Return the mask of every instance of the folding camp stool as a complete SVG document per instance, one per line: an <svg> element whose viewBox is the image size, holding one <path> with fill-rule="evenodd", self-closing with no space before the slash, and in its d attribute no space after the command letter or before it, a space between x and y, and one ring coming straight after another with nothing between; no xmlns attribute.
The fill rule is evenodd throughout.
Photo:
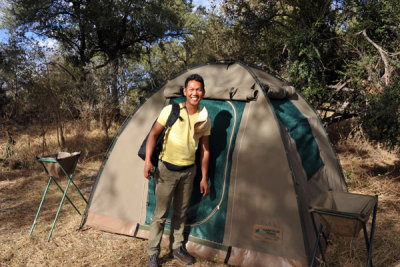
<svg viewBox="0 0 400 267"><path fill-rule="evenodd" d="M361 229L363 229L367 251L367 266L372 266L372 245L374 236L375 224L378 200L378 196L372 196L352 193L328 191L320 196L312 203L309 211L311 212L314 228L317 235L317 239L315 243L312 260L310 266L313 266L317 251L319 246L320 250L320 253L325 264L327 266L325 259L323 250L320 245L320 238L323 233L323 228L326 228L327 233L332 233L343 236L357 237ZM372 221L369 238L368 235L366 225L372 211L373 210ZM317 229L314 216L315 218L316 216L320 224L318 232Z"/></svg>
<svg viewBox="0 0 400 267"><path fill-rule="evenodd" d="M33 231L39 215L40 211L51 182L54 182L59 189L63 194L61 201L52 226L48 237L47 241L49 241L51 237L53 231L65 198L69 201L80 216L81 214L78 209L67 195L68 189L71 183L73 184L80 195L86 203L88 203L86 199L81 192L72 179L75 170L80 156L81 152L67 153L69 152L58 152L58 153L40 157L35 157L42 166L50 177L46 188L44 193L35 218L32 227L30 231L31 236ZM60 178L65 176L68 180L66 187L64 191L57 182L55 178Z"/></svg>

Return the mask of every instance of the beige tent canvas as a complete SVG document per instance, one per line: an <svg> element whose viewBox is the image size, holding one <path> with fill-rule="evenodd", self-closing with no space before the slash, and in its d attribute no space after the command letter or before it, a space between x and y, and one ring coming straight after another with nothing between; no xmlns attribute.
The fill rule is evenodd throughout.
<svg viewBox="0 0 400 267"><path fill-rule="evenodd" d="M307 266L311 260L315 239L315 233L308 207L311 201L326 191L346 191L346 184L336 155L316 112L293 87L260 69L237 62L220 62L194 67L169 80L133 111L114 140L99 171L83 221L84 225L111 232L146 239L155 204L152 181L148 182L143 176L144 162L136 155L141 143L161 110L166 104L183 102L182 90L186 77L196 72L204 77L206 93L201 105L207 108L212 124L210 143L211 156L209 170L211 193L208 197L201 197L196 180L187 216L187 249L193 255L232 265L249 266ZM164 234L167 242L169 224Z"/></svg>

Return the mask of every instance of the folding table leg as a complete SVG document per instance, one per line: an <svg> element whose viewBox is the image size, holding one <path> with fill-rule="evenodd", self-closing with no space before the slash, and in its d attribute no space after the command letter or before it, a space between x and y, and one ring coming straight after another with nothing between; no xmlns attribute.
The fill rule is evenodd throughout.
<svg viewBox="0 0 400 267"><path fill-rule="evenodd" d="M63 204L65 198L70 184L71 182L70 178L68 182L62 198L55 218L51 229L47 240L49 242L50 239L55 226L57 220L59 215L59 213Z"/></svg>
<svg viewBox="0 0 400 267"><path fill-rule="evenodd" d="M369 243L368 254L367 267L372 267L372 249L374 234L376 218L376 215L378 202L377 200L376 203L374 207L373 213L373 217L371 227L370 238Z"/></svg>
<svg viewBox="0 0 400 267"><path fill-rule="evenodd" d="M364 222L362 222L362 224L364 236L366 246L367 254L367 262L368 260L369 255L370 241L368 235L367 229L366 227L366 223Z"/></svg>
<svg viewBox="0 0 400 267"><path fill-rule="evenodd" d="M72 205L79 215L81 215L81 214L77 208L69 198L67 195L65 196L70 203ZM58 183L53 179L54 182L62 193L64 193L64 189L63 191L62 189Z"/></svg>
<svg viewBox="0 0 400 267"><path fill-rule="evenodd" d="M367 249L367 255L368 257L369 247L369 243L368 236L367 227L365 223L366 222L362 222L363 231L364 233L365 245Z"/></svg>
<svg viewBox="0 0 400 267"><path fill-rule="evenodd" d="M72 180L72 176L70 177L71 181L78 192L85 202L88 203L88 202L84 196L76 185Z"/></svg>
<svg viewBox="0 0 400 267"><path fill-rule="evenodd" d="M323 225L321 223L319 229L317 236L316 242L314 247L313 256L310 264L309 267L312 267L314 264L314 260L315 260L318 249L320 246L320 238L322 234ZM323 261L326 267L326 263L324 254L322 250L322 248L320 248L320 250Z"/></svg>
<svg viewBox="0 0 400 267"><path fill-rule="evenodd" d="M41 203L40 204L36 215L32 226L30 231L30 235L32 235L35 225L37 221L37 219L39 215L40 211L46 195L47 195L48 190L51 183L52 177L53 176L50 176L47 186L42 197Z"/></svg>
<svg viewBox="0 0 400 267"><path fill-rule="evenodd" d="M76 163L71 175L68 174L65 170L60 163L58 163L60 167L69 180L70 180L80 195L86 203L87 205L88 203L88 202L77 186L73 181L72 179L74 171L75 171L76 166L77 162ZM78 213L80 214L79 211Z"/></svg>

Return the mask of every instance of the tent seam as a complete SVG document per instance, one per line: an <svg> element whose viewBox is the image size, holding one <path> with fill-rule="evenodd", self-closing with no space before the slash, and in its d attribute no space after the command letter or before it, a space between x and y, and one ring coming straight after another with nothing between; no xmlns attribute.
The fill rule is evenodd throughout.
<svg viewBox="0 0 400 267"><path fill-rule="evenodd" d="M294 189L296 196L297 201L298 213L303 234L304 251L307 258L310 259L310 253L308 249L305 249L310 247L309 244L308 238L306 233L307 233L304 220L304 215L302 211L302 202L299 197L298 187L297 185L297 181L291 160L288 153L288 148L286 143L283 137L283 131L279 120L277 117L275 109L266 94L265 94L267 102L267 103L273 112L274 117L279 129L282 142L283 145L285 149L285 152L288 164L291 171L291 175Z"/></svg>
<svg viewBox="0 0 400 267"><path fill-rule="evenodd" d="M233 195L233 199L235 200L236 192L236 184L237 180L238 166L240 151L242 146L243 140L245 136L245 132L247 129L247 125L251 107L251 101L249 105L249 110L248 110L246 115L244 127L243 134L239 143L238 150L236 158L235 169L235 177ZM231 242L232 227L233 221L233 216L231 216L230 225L229 238L229 242ZM234 200L231 209L233 215L234 208L234 203L236 202Z"/></svg>
<svg viewBox="0 0 400 267"><path fill-rule="evenodd" d="M309 259L309 250L305 248L309 248L308 240L305 236L306 230L304 222L304 218L301 207L302 207L300 198L298 196L299 191L298 193L297 183L292 164L287 151L288 151L287 147L282 135L282 130L279 124L279 121L276 114L275 115L275 110L269 99L267 95L267 88L259 81L257 77L245 64L241 63L239 64L242 64L245 69L254 77L259 86L263 89L262 91L265 97L267 104L271 109L276 123L280 132L281 139L284 146L288 164L291 171L291 175L295 193L296 195L298 210L299 217L302 230L303 234L304 250L305 254Z"/></svg>
<svg viewBox="0 0 400 267"><path fill-rule="evenodd" d="M216 213L219 209L223 201L225 195L226 187L227 170L229 165L229 157L231 153L232 143L233 137L235 133L235 130L237 122L237 112L234 106L230 101L225 101L232 107L234 118L234 120L233 129L230 137L228 151L226 157L225 163L224 180L223 188L220 200L216 207L213 210L207 217L202 220L201 221L190 224L187 225L192 226L197 226L202 224L206 222L212 218Z"/></svg>

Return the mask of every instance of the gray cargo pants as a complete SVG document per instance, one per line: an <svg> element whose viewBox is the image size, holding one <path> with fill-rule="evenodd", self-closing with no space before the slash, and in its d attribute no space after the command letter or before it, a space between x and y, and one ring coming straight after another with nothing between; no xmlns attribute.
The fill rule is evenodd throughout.
<svg viewBox="0 0 400 267"><path fill-rule="evenodd" d="M148 243L148 255L160 254L160 245L166 220L167 219L172 198L174 198L173 205L173 212L171 222L171 231L173 231L174 243L173 241L172 249L176 249L183 245L184 239L183 233L185 224L186 212L190 201L194 178L196 173L196 165L182 171L172 171L167 169L164 164L160 161L155 175L156 183L155 198L156 196L156 206L150 227L150 231Z"/></svg>

